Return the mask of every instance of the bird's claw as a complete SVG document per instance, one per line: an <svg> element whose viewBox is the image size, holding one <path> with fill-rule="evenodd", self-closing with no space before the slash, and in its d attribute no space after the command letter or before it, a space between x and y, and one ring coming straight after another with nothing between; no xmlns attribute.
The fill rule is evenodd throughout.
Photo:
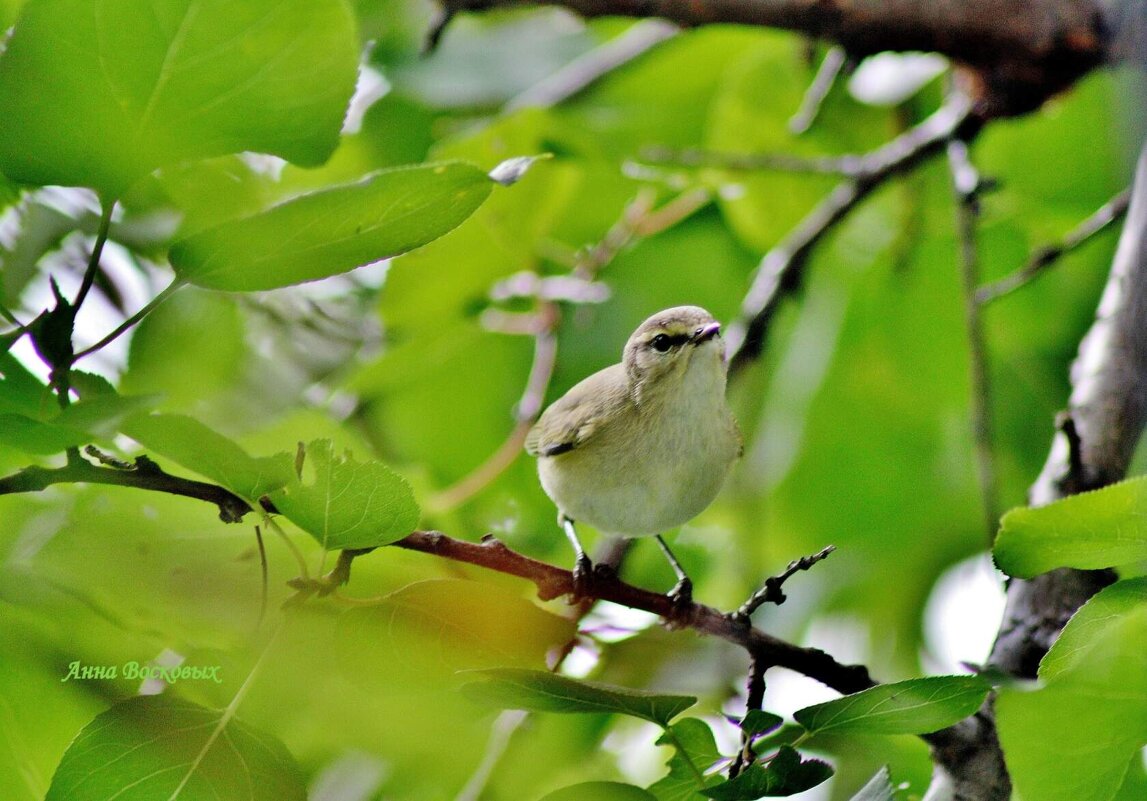
<svg viewBox="0 0 1147 801"><path fill-rule="evenodd" d="M667 594L676 612L684 612L693 606L693 585L691 579L683 576Z"/></svg>
<svg viewBox="0 0 1147 801"><path fill-rule="evenodd" d="M589 595L594 585L595 571L595 566L589 557L584 552L577 556L572 573L573 593L574 602Z"/></svg>

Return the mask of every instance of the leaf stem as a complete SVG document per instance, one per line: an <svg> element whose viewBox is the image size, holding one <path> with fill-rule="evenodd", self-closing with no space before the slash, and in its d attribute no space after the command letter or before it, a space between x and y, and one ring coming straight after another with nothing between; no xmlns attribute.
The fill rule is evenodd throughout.
<svg viewBox="0 0 1147 801"><path fill-rule="evenodd" d="M73 363L105 347L139 322L179 289L185 285L182 281L176 279L133 315L100 341L75 355Z"/></svg>

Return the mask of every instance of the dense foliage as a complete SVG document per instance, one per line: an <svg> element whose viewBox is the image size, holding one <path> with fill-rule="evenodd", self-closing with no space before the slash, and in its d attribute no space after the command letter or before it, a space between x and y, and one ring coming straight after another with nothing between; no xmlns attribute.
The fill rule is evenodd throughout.
<svg viewBox="0 0 1147 801"><path fill-rule="evenodd" d="M759 262L841 178L696 161L681 150L831 156L869 152L924 120L945 102L948 70L870 62L832 87L807 133L789 128L824 51L791 34L720 26L669 34L579 91L548 101L538 87L560 85L611 45L653 32L649 22L583 21L551 9L456 18L432 55L419 55L427 10L410 0L165 0L0 2L0 28L14 27L0 61L0 467L0 685L0 796L6 799L249 798L284 799L745 799L807 790L806 799L922 798L932 769L923 735L973 714L994 684L1007 764L1024 799L1137 799L1147 792L1141 753L1147 738L1147 603L1143 484L1135 482L1006 517L996 554L1001 570L1023 577L1059 567L1119 567L1122 579L1084 606L1042 665L1038 689L977 672L998 625L1000 573L990 572L984 514L1023 504L1068 393L1068 365L1095 312L1118 232L1103 231L1031 283L983 308L996 501L977 481L966 309L952 179L943 154L889 180L816 244L803 283L771 321L763 354L732 377L729 395L745 435L745 453L714 506L671 537L703 603L731 611L790 560L835 544L837 552L786 583L787 604L760 610L754 624L772 635L823 649L889 683L843 698L785 671L769 671L763 711L745 712L746 654L732 645L605 604L582 618L562 599L541 602L528 582L404 550L383 547L355 559L347 587L322 583L341 549L390 545L418 528L476 541L488 532L530 556L568 568L573 558L520 443L537 406L618 357L628 333L652 311L688 302L734 321ZM979 198L978 272L985 283L1011 273L1126 186L1143 131L1140 78L1105 70L1025 118L991 123L973 143L972 162L999 185ZM651 541L639 541L623 563L627 582L666 590L674 580ZM765 759L726 780L743 735ZM215 488L190 499L164 489L172 475Z"/></svg>

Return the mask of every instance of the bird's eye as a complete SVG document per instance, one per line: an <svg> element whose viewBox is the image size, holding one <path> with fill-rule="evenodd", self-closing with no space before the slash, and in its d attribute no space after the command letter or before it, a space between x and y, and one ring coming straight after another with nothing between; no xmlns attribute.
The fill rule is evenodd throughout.
<svg viewBox="0 0 1147 801"><path fill-rule="evenodd" d="M650 340L650 347L661 353L667 352L676 345L681 344L681 337L674 337L664 334L658 334Z"/></svg>

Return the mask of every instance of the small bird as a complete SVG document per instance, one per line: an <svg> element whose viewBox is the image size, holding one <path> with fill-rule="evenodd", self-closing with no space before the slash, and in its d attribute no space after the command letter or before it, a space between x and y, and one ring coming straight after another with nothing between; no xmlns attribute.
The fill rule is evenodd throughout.
<svg viewBox="0 0 1147 801"><path fill-rule="evenodd" d="M660 534L691 520L712 502L742 448L740 431L725 399L727 369L720 325L707 310L692 305L665 309L644 321L626 342L622 361L585 378L545 410L526 438L526 451L537 458L541 485L559 509L558 521L576 551L575 586L584 586L592 579L592 565L575 532L574 521L586 522L606 534L625 537L655 536L678 579L669 596L679 605L691 602L692 584Z"/></svg>

